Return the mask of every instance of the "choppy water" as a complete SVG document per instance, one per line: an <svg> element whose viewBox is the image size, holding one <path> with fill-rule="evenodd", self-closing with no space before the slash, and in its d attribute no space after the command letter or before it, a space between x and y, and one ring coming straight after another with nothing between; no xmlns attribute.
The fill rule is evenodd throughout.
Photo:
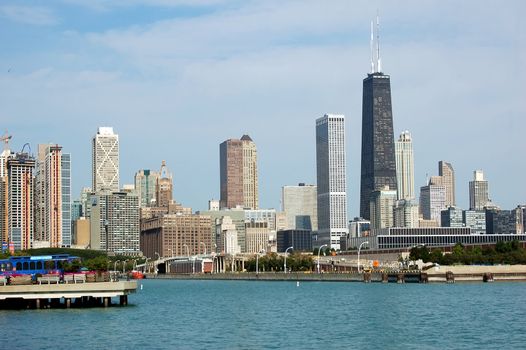
<svg viewBox="0 0 526 350"><path fill-rule="evenodd" d="M526 348L526 308L523 297L526 291L526 283L462 284L373 284L351 283L302 282L298 288L294 282L202 281L145 280L143 289L129 297L130 306L109 308L0 311L1 349L250 349L517 349Z"/></svg>

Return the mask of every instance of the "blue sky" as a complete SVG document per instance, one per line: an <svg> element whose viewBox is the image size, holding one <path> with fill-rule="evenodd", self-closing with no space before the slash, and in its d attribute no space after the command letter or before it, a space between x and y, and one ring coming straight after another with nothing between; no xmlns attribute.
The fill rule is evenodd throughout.
<svg viewBox="0 0 526 350"><path fill-rule="evenodd" d="M133 182L133 173L142 168L159 169L163 158L174 175L174 195L177 201L196 210L205 209L209 198L219 198L219 142L248 133L257 144L259 156L260 206L279 208L280 187L300 182L315 183L315 119L326 113L341 113L346 115L349 214L351 218L359 212L359 190L362 81L369 69L369 22L380 10L383 71L391 76L395 136L408 129L414 140L416 189L425 184L426 174L437 175L439 159L452 163L456 173L457 205L468 207L468 184L474 169L483 169L490 184L490 196L496 204L508 209L526 201L524 152L526 29L521 16L526 9L524 1L336 1L117 0L5 1L0 2L0 130L13 134L11 149L18 150L28 141L35 151L37 143L59 143L72 154L74 198L83 186L91 186L91 139L99 126L112 126L120 136L121 184Z"/></svg>

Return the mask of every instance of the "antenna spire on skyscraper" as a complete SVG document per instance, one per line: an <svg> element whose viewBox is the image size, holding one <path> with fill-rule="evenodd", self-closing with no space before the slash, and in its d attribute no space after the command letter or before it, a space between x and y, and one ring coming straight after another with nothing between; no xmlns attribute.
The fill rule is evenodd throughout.
<svg viewBox="0 0 526 350"><path fill-rule="evenodd" d="M380 47L379 32L380 34L379 23L379 14L377 10L376 24L377 26L377 44L377 71L380 72L382 71L381 66Z"/></svg>
<svg viewBox="0 0 526 350"><path fill-rule="evenodd" d="M374 31L373 22L371 19L371 29L370 46L370 50L371 58L370 56L371 64L371 73L372 75L375 71L374 60Z"/></svg>

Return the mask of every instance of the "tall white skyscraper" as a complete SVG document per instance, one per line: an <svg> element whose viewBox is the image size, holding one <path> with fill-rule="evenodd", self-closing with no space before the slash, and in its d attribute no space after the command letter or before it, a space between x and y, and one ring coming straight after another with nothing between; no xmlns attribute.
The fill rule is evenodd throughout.
<svg viewBox="0 0 526 350"><path fill-rule="evenodd" d="M485 206L490 203L489 194L489 188L488 181L484 179L484 175L482 170L474 170L474 180L469 182L469 190L470 206L470 210L483 210Z"/></svg>
<svg viewBox="0 0 526 350"><path fill-rule="evenodd" d="M331 248L340 249L340 237L344 236L348 233L347 219L346 176L345 131L345 119L343 115L337 115L325 114L324 116L316 120L316 151L318 203L317 211L318 213L318 241L316 245L319 246L326 244Z"/></svg>
<svg viewBox="0 0 526 350"><path fill-rule="evenodd" d="M414 160L412 140L411 135L409 131L405 131L400 134L399 138L395 143L395 156L396 162L397 184L397 200L406 199L411 199L415 198L414 183Z"/></svg>
<svg viewBox="0 0 526 350"><path fill-rule="evenodd" d="M286 225L287 229L306 229L314 231L318 230L317 209L317 188L313 185L307 185L301 183L297 186L283 186L282 191L282 200L283 210L286 216Z"/></svg>
<svg viewBox="0 0 526 350"><path fill-rule="evenodd" d="M117 134L115 134L112 127L99 127L97 133L92 140L92 188L94 192L99 192L103 190L112 191L119 191L119 138Z"/></svg>

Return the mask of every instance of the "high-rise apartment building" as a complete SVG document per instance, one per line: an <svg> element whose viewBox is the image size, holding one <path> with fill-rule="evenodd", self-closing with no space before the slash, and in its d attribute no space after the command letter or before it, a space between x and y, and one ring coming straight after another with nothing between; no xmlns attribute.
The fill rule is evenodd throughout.
<svg viewBox="0 0 526 350"><path fill-rule="evenodd" d="M119 138L117 134L115 134L112 127L99 127L97 133L92 140L92 189L94 192L107 191L115 192L120 190L119 185Z"/></svg>
<svg viewBox="0 0 526 350"><path fill-rule="evenodd" d="M388 186L386 186L382 189L379 189L372 192L370 198L371 228L376 229L394 227L394 208L397 196L397 192L394 190L390 190Z"/></svg>
<svg viewBox="0 0 526 350"><path fill-rule="evenodd" d="M41 246L57 247L70 246L72 230L71 221L71 155L67 153L63 153L60 145L46 144L38 146L38 153L35 170L35 187L34 210L35 214L34 233L34 240L39 242Z"/></svg>
<svg viewBox="0 0 526 350"><path fill-rule="evenodd" d="M469 192L470 206L470 210L482 210L490 203L489 194L489 188L488 181L484 179L484 175L482 170L474 170L474 180L469 182Z"/></svg>
<svg viewBox="0 0 526 350"><path fill-rule="evenodd" d="M326 244L331 248L340 249L340 237L344 236L348 233L347 220L346 172L345 133L345 119L343 115L337 115L325 114L324 116L316 120L316 155L317 177L317 202L318 224L318 241L316 245L319 246Z"/></svg>
<svg viewBox="0 0 526 350"><path fill-rule="evenodd" d="M234 139L227 140L220 144L220 202L221 208L233 208L240 206L245 208L258 209L258 184L257 161L257 151L256 146L252 139L247 135L243 135L240 140Z"/></svg>
<svg viewBox="0 0 526 350"><path fill-rule="evenodd" d="M373 191L389 186L390 190L398 190L397 185L393 122L391 98L390 76L382 73L380 56L379 43L377 38L376 65L374 64L373 49L373 43L371 39L371 72L363 81L362 128L361 168L360 211L360 216L366 219L370 219L370 198Z"/></svg>
<svg viewBox="0 0 526 350"><path fill-rule="evenodd" d="M447 162L443 161L439 161L438 167L439 169L439 175L442 179L442 183L445 187L446 193L446 207L452 207L456 206L455 193L455 173L453 168L451 164Z"/></svg>
<svg viewBox="0 0 526 350"><path fill-rule="evenodd" d="M397 186L397 198L398 200L415 198L414 185L414 160L412 139L409 131L405 131L400 134L399 138L395 143L396 170Z"/></svg>
<svg viewBox="0 0 526 350"><path fill-rule="evenodd" d="M159 175L157 172L147 169L143 169L136 172L134 179L135 185L135 190L139 198L139 204L141 208L155 206L156 196L156 188Z"/></svg>
<svg viewBox="0 0 526 350"><path fill-rule="evenodd" d="M2 242L8 242L9 231L8 230L8 182L7 161L11 154L10 150L6 147L0 154L0 237L2 240Z"/></svg>
<svg viewBox="0 0 526 350"><path fill-rule="evenodd" d="M35 159L28 153L21 152L10 156L7 161L8 185L8 241L13 243L15 250L25 250L31 248L33 240L34 222L34 209L33 205L34 195L34 175Z"/></svg>
<svg viewBox="0 0 526 350"><path fill-rule="evenodd" d="M139 204L138 197L135 193L123 192L99 192L91 195L90 238L90 248L96 250L104 250L125 255L138 255L140 250L139 239L140 232L139 221Z"/></svg>
<svg viewBox="0 0 526 350"><path fill-rule="evenodd" d="M441 184L438 184L431 179L427 185L420 188L420 211L422 215L424 220L431 220L435 221L438 226L440 226L441 220L441 211L446 209L446 193L445 186Z"/></svg>
<svg viewBox="0 0 526 350"><path fill-rule="evenodd" d="M173 201L173 179L172 175L166 167L166 163L163 159L156 186L156 207L168 207Z"/></svg>
<svg viewBox="0 0 526 350"><path fill-rule="evenodd" d="M282 200L283 210L286 216L286 229L296 229L316 231L318 229L317 214L317 187L314 185L307 185L301 183L296 186L283 186L282 191Z"/></svg>

